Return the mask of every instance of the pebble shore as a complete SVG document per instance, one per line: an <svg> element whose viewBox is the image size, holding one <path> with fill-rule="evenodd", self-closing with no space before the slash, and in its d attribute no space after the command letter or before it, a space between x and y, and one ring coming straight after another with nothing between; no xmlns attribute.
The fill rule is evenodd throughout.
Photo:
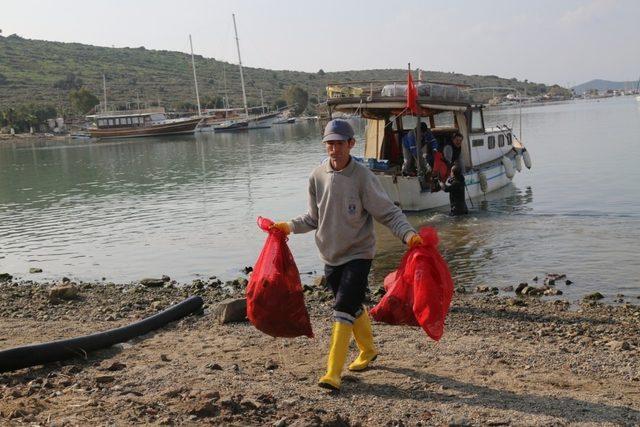
<svg viewBox="0 0 640 427"><path fill-rule="evenodd" d="M167 278L131 285L107 283L18 283L8 280L0 284L0 349L88 334L132 323L195 294L206 300L204 310L144 336L77 359L0 374L0 419L2 425L267 425L272 426L571 425L640 425L640 307L631 303L608 305L589 300L578 304L531 294L507 296L482 288L464 294L460 288L453 299L444 337L436 344L421 329L373 323L374 333L381 355L369 370L359 373L345 372L341 393L333 393L317 387L316 381L323 372L331 325L331 295L324 289L320 278L304 290L316 338L275 339L259 332L248 321L220 324L214 310L220 300L243 297L247 279L242 278L224 283L214 277L181 286ZM381 294L374 285L369 304L374 305ZM352 343L350 358L354 358L357 350Z"/></svg>

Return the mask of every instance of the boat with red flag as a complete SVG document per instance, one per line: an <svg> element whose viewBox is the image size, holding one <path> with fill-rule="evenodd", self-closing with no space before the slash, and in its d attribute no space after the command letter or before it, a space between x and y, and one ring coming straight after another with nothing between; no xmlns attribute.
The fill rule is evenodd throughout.
<svg viewBox="0 0 640 427"><path fill-rule="evenodd" d="M483 105L475 102L471 96L473 89L464 85L419 80L415 84L410 71L407 80L399 82L375 81L332 83L327 87L329 116L343 114L356 114L366 120L364 160L377 177L392 201L406 211L416 211L449 205L449 194L440 190L440 185L448 176L453 161L463 169L467 196L473 199L504 187L510 183L518 171L531 167L531 156L508 125L485 126ZM409 150L407 140L415 144Z"/></svg>

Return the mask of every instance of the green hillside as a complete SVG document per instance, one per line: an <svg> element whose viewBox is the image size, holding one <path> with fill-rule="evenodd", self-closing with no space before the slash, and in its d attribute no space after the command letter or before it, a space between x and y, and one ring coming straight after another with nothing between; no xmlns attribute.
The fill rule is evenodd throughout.
<svg viewBox="0 0 640 427"><path fill-rule="evenodd" d="M69 107L69 92L82 86L102 99L102 74L106 76L109 102L124 104L137 99L152 102L160 101L162 105L175 108L188 103L196 103L189 55L180 52L149 50L143 48L112 48L78 44L25 39L15 35L0 37L0 110L30 103L51 105L63 111ZM332 81L385 80L404 80L407 72L401 69L325 72L321 70L314 73L246 67L245 73L248 101L250 105L260 105L260 89L263 90L265 103L272 104L283 97L284 89L297 84L308 91L313 103L319 90L323 97L326 84ZM201 56L195 57L201 100L210 106L224 94L223 69L225 70L229 97L231 106L241 106L241 89L237 66ZM543 94L549 89L545 85L495 77L426 71L426 78L430 80L468 84L474 86L510 86L532 95Z"/></svg>

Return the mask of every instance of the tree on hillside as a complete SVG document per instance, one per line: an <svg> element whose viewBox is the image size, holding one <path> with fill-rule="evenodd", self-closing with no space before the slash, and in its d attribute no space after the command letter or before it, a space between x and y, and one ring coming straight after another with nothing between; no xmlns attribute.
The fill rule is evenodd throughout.
<svg viewBox="0 0 640 427"><path fill-rule="evenodd" d="M325 75L325 71L322 69L320 69L317 73L318 75L323 76Z"/></svg>
<svg viewBox="0 0 640 427"><path fill-rule="evenodd" d="M56 117L56 109L50 106L37 106L33 104L23 105L16 109L12 108L8 108L0 112L0 127L7 126L13 128L17 132L27 132L32 128L37 129L39 125L42 125L47 119Z"/></svg>
<svg viewBox="0 0 640 427"><path fill-rule="evenodd" d="M72 91L69 95L69 100L72 106L77 112L81 114L85 114L92 110L95 106L99 104L99 99L85 88L83 87L78 90Z"/></svg>
<svg viewBox="0 0 640 427"><path fill-rule="evenodd" d="M0 85L4 85L4 84L8 83L8 80L4 74L0 73Z"/></svg>
<svg viewBox="0 0 640 427"><path fill-rule="evenodd" d="M308 92L299 86L295 85L287 88L284 93L284 98L289 106L293 106L293 115L299 115L306 109L308 102L309 97Z"/></svg>
<svg viewBox="0 0 640 427"><path fill-rule="evenodd" d="M32 103L24 107L32 114L35 115L39 122L39 123L43 123L48 119L57 117L57 112L56 108L50 105L42 105L38 104L38 105Z"/></svg>
<svg viewBox="0 0 640 427"><path fill-rule="evenodd" d="M15 123L17 119L17 114L16 110L12 108L7 108L9 109L4 110L1 115L2 117L2 122L3 126L8 126L12 127Z"/></svg>
<svg viewBox="0 0 640 427"><path fill-rule="evenodd" d="M287 101L283 99L279 99L275 101L274 105L276 110L278 110L284 107L286 107L287 103Z"/></svg>
<svg viewBox="0 0 640 427"><path fill-rule="evenodd" d="M571 95L571 91L568 89L561 87L558 85L554 85L549 88L549 89L547 93L547 96L552 97L562 97L569 98Z"/></svg>
<svg viewBox="0 0 640 427"><path fill-rule="evenodd" d="M68 73L66 77L55 82L53 87L57 89L66 90L80 89L83 85L83 80L79 78L73 73Z"/></svg>
<svg viewBox="0 0 640 427"><path fill-rule="evenodd" d="M182 112L189 111L193 112L197 109L197 105L192 102L188 101L178 101L180 102L176 102L173 104L175 109Z"/></svg>
<svg viewBox="0 0 640 427"><path fill-rule="evenodd" d="M203 108L211 109L214 108L223 108L224 106L224 101L222 97L218 96L215 97L206 95L202 99L201 104Z"/></svg>
<svg viewBox="0 0 640 427"><path fill-rule="evenodd" d="M316 96L311 96L309 100L309 102L305 112L308 115L318 115L317 111L318 101Z"/></svg>

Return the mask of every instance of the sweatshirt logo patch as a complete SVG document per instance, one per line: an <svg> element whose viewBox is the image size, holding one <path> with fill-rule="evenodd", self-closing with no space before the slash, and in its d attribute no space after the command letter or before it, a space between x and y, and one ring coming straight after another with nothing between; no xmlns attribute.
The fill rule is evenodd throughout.
<svg viewBox="0 0 640 427"><path fill-rule="evenodd" d="M348 211L349 215L355 215L356 211L356 205L352 203L348 204Z"/></svg>

